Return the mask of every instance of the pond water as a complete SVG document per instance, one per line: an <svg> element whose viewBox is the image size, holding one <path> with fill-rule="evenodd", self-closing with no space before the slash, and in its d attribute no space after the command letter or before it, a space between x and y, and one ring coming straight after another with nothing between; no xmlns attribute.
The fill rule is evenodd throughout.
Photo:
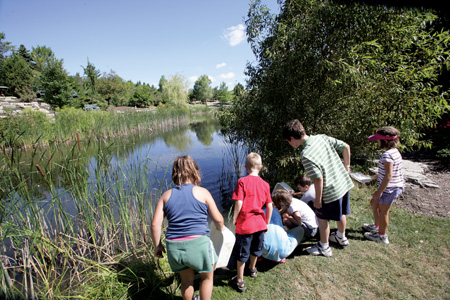
<svg viewBox="0 0 450 300"><path fill-rule="evenodd" d="M179 155L189 155L196 161L200 168L202 176L201 186L209 190L221 211L226 212L231 206L231 195L238 178L246 174L243 166L247 152L245 148L240 145L229 143L226 137L221 134L218 122L210 116L203 116L167 130L119 138L112 140L97 142L83 141L79 144L75 142L67 145L50 147L42 150L32 151L22 154L21 161L21 167L22 173L31 173L32 197L45 205L56 198L60 198L65 210L72 214L77 214L76 204L73 203L74 186L78 185L81 190L85 184L94 192L102 189L106 191L112 186L120 183L125 189L131 189L137 193L143 192L145 198L155 201L161 192L174 186L171 179L171 171L173 160ZM81 179L72 177L74 169L87 174ZM72 171L68 171L70 162Z"/></svg>

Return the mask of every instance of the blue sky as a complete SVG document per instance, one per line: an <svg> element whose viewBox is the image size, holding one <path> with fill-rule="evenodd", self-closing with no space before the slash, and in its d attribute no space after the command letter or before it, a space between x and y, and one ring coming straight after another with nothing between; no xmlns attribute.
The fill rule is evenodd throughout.
<svg viewBox="0 0 450 300"><path fill-rule="evenodd" d="M140 81L157 86L162 74L168 79L171 75L180 74L188 80L190 89L198 77L205 74L211 78L213 87L225 81L232 89L236 83L245 83L244 71L247 62L254 62L254 56L246 40L244 22L249 6L249 0L130 0L124 1L108 0L0 0L0 32L5 32L5 39L17 47L22 44L29 50L37 46L46 46L52 49L56 57L64 59L64 66L70 75L83 74L82 66L86 66L88 59L99 71L108 73L112 70L125 80ZM277 0L262 0L274 12L278 12Z"/></svg>

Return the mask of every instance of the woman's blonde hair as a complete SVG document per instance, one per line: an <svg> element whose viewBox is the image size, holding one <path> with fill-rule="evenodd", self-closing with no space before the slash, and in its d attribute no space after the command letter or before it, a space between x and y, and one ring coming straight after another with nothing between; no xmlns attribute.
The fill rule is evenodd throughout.
<svg viewBox="0 0 450 300"><path fill-rule="evenodd" d="M172 179L175 185L179 186L186 183L191 183L195 185L200 185L201 181L201 177L199 168L195 161L188 155L184 156L180 156L175 159L173 164L172 175Z"/></svg>

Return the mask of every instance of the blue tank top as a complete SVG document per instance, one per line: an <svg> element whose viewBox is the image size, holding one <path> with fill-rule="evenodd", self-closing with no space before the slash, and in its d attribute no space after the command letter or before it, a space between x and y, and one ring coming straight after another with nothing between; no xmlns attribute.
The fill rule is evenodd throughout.
<svg viewBox="0 0 450 300"><path fill-rule="evenodd" d="M193 194L193 184L183 184L172 189L171 196L164 206L164 211L169 223L166 234L166 238L171 239L195 235L209 235L208 220L207 222L208 212L208 204L198 201Z"/></svg>

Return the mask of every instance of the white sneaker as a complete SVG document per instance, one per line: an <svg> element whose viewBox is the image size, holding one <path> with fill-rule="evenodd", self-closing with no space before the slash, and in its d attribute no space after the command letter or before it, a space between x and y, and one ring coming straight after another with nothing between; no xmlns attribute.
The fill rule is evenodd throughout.
<svg viewBox="0 0 450 300"><path fill-rule="evenodd" d="M330 247L329 247L325 249L321 247L320 242L317 243L317 244L306 249L307 252L312 255L322 255L326 257L331 257L332 255L332 251Z"/></svg>
<svg viewBox="0 0 450 300"><path fill-rule="evenodd" d="M349 244L349 242L347 238L345 237L341 238L337 236L336 232L332 232L329 237L329 241L336 243L338 243L342 246L348 246Z"/></svg>
<svg viewBox="0 0 450 300"><path fill-rule="evenodd" d="M368 239L372 241L380 242L385 244L389 244L388 236L387 235L381 236L377 231L376 233L372 232L367 232L363 235Z"/></svg>
<svg viewBox="0 0 450 300"><path fill-rule="evenodd" d="M379 228L374 224L365 224L361 227L366 231L369 232L378 232Z"/></svg>

